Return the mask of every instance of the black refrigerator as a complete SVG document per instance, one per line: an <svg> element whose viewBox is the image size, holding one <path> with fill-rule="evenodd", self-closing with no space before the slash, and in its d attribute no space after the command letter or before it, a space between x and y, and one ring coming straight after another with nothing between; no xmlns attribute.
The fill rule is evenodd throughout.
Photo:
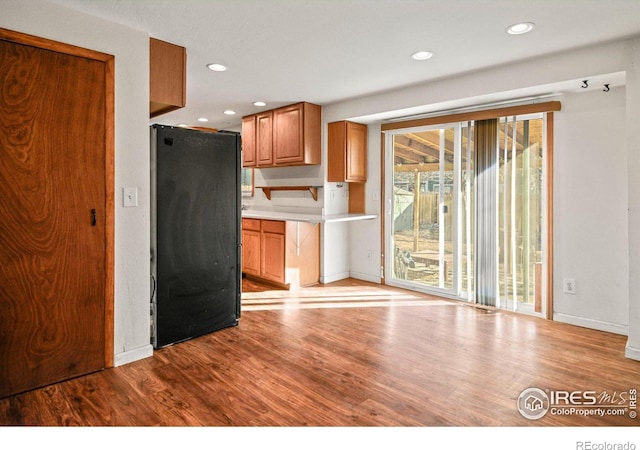
<svg viewBox="0 0 640 450"><path fill-rule="evenodd" d="M154 348L159 348L207 334L228 327L237 325L240 317L241 271L241 196L240 185L241 155L240 134L231 132L210 132L160 125L151 125L151 269L152 273L151 320L151 338Z"/></svg>

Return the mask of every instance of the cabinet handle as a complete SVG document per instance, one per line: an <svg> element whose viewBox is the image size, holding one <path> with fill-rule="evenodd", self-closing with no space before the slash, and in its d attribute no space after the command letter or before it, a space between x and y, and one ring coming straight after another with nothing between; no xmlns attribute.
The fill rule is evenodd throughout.
<svg viewBox="0 0 640 450"><path fill-rule="evenodd" d="M96 216L96 209L91 209L91 214L92 218L91 223L92 226L96 226L97 221Z"/></svg>

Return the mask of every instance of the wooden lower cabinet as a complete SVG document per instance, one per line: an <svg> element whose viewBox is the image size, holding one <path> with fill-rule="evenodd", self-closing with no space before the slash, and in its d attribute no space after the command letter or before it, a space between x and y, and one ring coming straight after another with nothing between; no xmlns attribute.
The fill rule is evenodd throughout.
<svg viewBox="0 0 640 450"><path fill-rule="evenodd" d="M320 256L320 240L319 225L310 223L252 219L243 219L242 240L242 270L245 275L288 289L318 284L319 280Z"/></svg>

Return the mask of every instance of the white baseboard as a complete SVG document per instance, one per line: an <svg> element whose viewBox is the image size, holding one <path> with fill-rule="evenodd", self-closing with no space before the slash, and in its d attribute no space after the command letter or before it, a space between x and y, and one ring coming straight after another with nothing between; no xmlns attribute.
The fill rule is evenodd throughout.
<svg viewBox="0 0 640 450"><path fill-rule="evenodd" d="M374 283L379 284L381 283L381 279L378 275L378 277L363 273L357 272L352 272L354 271L350 272L350 277L356 279L370 282Z"/></svg>
<svg viewBox="0 0 640 450"><path fill-rule="evenodd" d="M115 367L127 364L136 361L149 357L153 356L153 347L150 343L149 345L141 347L128 351L116 354L114 360L114 365Z"/></svg>
<svg viewBox="0 0 640 450"><path fill-rule="evenodd" d="M630 345L628 343L625 349L625 356L628 358L640 361L640 348L628 346Z"/></svg>
<svg viewBox="0 0 640 450"><path fill-rule="evenodd" d="M591 319L560 313L553 313L553 319L557 321L583 327L628 336L628 326L626 325L618 324Z"/></svg>
<svg viewBox="0 0 640 450"><path fill-rule="evenodd" d="M330 275L328 276L321 276L319 280L321 284L325 284L333 282L342 280L350 277L350 273L348 272L342 272L342 273Z"/></svg>

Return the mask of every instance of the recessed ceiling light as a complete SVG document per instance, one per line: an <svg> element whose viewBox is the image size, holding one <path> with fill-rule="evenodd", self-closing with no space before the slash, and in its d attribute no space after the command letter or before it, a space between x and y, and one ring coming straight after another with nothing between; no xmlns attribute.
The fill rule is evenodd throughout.
<svg viewBox="0 0 640 450"><path fill-rule="evenodd" d="M213 71L221 72L227 70L227 67L221 64L217 63L210 63L212 64L207 64L207 66L206 67Z"/></svg>
<svg viewBox="0 0 640 450"><path fill-rule="evenodd" d="M256 101L252 104L255 106L266 106L266 103L262 101Z"/></svg>
<svg viewBox="0 0 640 450"><path fill-rule="evenodd" d="M235 111L231 110L225 110L224 113L226 115L235 115L236 113Z"/></svg>
<svg viewBox="0 0 640 450"><path fill-rule="evenodd" d="M186 124L178 124L177 127L186 128L189 126Z"/></svg>
<svg viewBox="0 0 640 450"><path fill-rule="evenodd" d="M521 23L513 24L506 29L507 33L514 35L518 35L527 33L533 30L535 26L535 24L530 22L525 22Z"/></svg>
<svg viewBox="0 0 640 450"><path fill-rule="evenodd" d="M201 117L197 119L199 122L208 122L208 119L204 117Z"/></svg>
<svg viewBox="0 0 640 450"><path fill-rule="evenodd" d="M433 53L429 51L419 51L414 53L410 56L415 60L427 60L433 57Z"/></svg>

